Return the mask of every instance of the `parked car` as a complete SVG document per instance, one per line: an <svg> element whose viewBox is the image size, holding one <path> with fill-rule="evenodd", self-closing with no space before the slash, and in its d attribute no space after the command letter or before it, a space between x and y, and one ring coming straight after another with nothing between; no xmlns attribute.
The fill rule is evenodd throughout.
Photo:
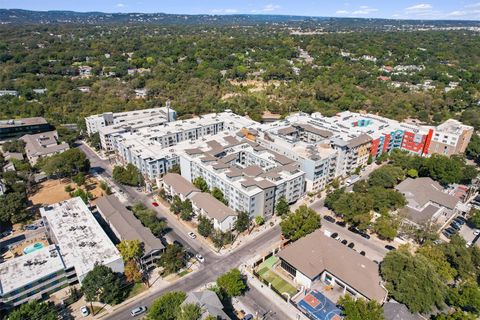
<svg viewBox="0 0 480 320"><path fill-rule="evenodd" d="M83 306L80 308L80 312L83 317L87 317L90 313L88 308L86 307L88 306Z"/></svg>
<svg viewBox="0 0 480 320"><path fill-rule="evenodd" d="M180 242L176 240L175 241L174 239L173 244L179 247L183 247L183 244Z"/></svg>
<svg viewBox="0 0 480 320"><path fill-rule="evenodd" d="M24 228L24 230L36 230L38 227L39 226L33 225L26 225Z"/></svg>
<svg viewBox="0 0 480 320"><path fill-rule="evenodd" d="M350 231L357 234L361 234L361 231L356 228L357 227L351 226L347 229Z"/></svg>
<svg viewBox="0 0 480 320"><path fill-rule="evenodd" d="M480 234L480 230L476 229L475 231L474 229L473 235L476 236Z"/></svg>
<svg viewBox="0 0 480 320"><path fill-rule="evenodd" d="M195 254L189 251L185 251L185 258L187 261L194 257L195 255Z"/></svg>
<svg viewBox="0 0 480 320"><path fill-rule="evenodd" d="M196 237L195 233L191 232L188 232L188 236L192 239L196 239Z"/></svg>
<svg viewBox="0 0 480 320"><path fill-rule="evenodd" d="M160 205L156 202L152 202L152 204L154 207L158 207Z"/></svg>
<svg viewBox="0 0 480 320"><path fill-rule="evenodd" d="M348 243L348 241L344 239L344 240L341 241L342 244L347 245Z"/></svg>
<svg viewBox="0 0 480 320"><path fill-rule="evenodd" d="M462 216L457 216L456 219L458 219L464 222L465 224L467 221L467 219Z"/></svg>
<svg viewBox="0 0 480 320"><path fill-rule="evenodd" d="M456 223L452 222L451 224L450 222L450 227L451 227L456 230L459 231L461 228L461 226Z"/></svg>
<svg viewBox="0 0 480 320"><path fill-rule="evenodd" d="M470 241L466 243L466 247L468 248L471 247L472 243L472 241Z"/></svg>
<svg viewBox="0 0 480 320"><path fill-rule="evenodd" d="M138 307L137 307L131 310L131 316L134 317L135 317L146 312L147 308L146 306L140 306Z"/></svg>
<svg viewBox="0 0 480 320"><path fill-rule="evenodd" d="M338 234L339 233L334 232L336 233L333 233L330 237L336 240L339 240L340 238Z"/></svg>
<svg viewBox="0 0 480 320"><path fill-rule="evenodd" d="M244 320L253 320L254 318L252 314L248 314L246 315L241 319Z"/></svg>
<svg viewBox="0 0 480 320"><path fill-rule="evenodd" d="M460 218L461 217L457 217L452 220L460 225L464 225L466 221L465 220Z"/></svg>
<svg viewBox="0 0 480 320"><path fill-rule="evenodd" d="M6 230L8 231L4 231L1 235L1 237L7 237L13 233L13 231L11 230Z"/></svg>
<svg viewBox="0 0 480 320"><path fill-rule="evenodd" d="M360 237L361 236L366 239L370 239L370 235L369 235L365 233L360 233Z"/></svg>
<svg viewBox="0 0 480 320"><path fill-rule="evenodd" d="M365 251L361 251L360 253L363 257L364 256L366 255Z"/></svg>
<svg viewBox="0 0 480 320"><path fill-rule="evenodd" d="M457 230L451 227L449 227L444 230L450 233L453 234L457 232Z"/></svg>
<svg viewBox="0 0 480 320"><path fill-rule="evenodd" d="M340 226L342 227L346 227L346 222L342 221L338 220L340 221L336 221L335 223Z"/></svg>
<svg viewBox="0 0 480 320"><path fill-rule="evenodd" d="M323 217L325 220L331 222L331 223L335 223L337 221L332 217L327 215Z"/></svg>
<svg viewBox="0 0 480 320"><path fill-rule="evenodd" d="M128 205L126 207L127 210L132 211L132 206Z"/></svg>
<svg viewBox="0 0 480 320"><path fill-rule="evenodd" d="M195 256L197 260L201 263L204 263L205 261L204 257L200 254L196 254Z"/></svg>
<svg viewBox="0 0 480 320"><path fill-rule="evenodd" d="M449 232L445 229L445 230L442 231L442 233L445 237L450 238L453 234Z"/></svg>
<svg viewBox="0 0 480 320"><path fill-rule="evenodd" d="M389 250L390 251L397 249L393 246L391 245L385 245L385 249Z"/></svg>
<svg viewBox="0 0 480 320"><path fill-rule="evenodd" d="M352 241L349 245L348 243L348 247L352 249L354 248L354 244Z"/></svg>

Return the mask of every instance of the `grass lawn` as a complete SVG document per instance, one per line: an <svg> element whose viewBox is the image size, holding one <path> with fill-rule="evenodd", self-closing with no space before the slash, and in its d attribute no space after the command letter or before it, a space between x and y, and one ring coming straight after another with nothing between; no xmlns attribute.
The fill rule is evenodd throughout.
<svg viewBox="0 0 480 320"><path fill-rule="evenodd" d="M178 274L179 277L182 277L188 274L189 272L190 274L190 270L186 269L188 270L185 270L179 273Z"/></svg>
<svg viewBox="0 0 480 320"><path fill-rule="evenodd" d="M146 290L147 290L147 288L145 284L141 283L135 283L132 287L127 298L128 299L137 295Z"/></svg>
<svg viewBox="0 0 480 320"><path fill-rule="evenodd" d="M258 271L259 276L271 284L275 289L281 293L288 293L291 297L297 292L296 288L278 275L269 268L269 267L265 266Z"/></svg>

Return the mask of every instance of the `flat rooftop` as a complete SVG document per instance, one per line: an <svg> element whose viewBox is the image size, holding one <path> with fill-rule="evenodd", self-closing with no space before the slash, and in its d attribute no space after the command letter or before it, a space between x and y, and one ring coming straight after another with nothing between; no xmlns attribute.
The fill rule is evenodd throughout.
<svg viewBox="0 0 480 320"><path fill-rule="evenodd" d="M55 237L67 267L74 266L79 279L94 267L95 263L107 264L118 259L120 256L119 252L83 201L80 197L77 197L41 208L40 212L43 218L46 219L46 225Z"/></svg>
<svg viewBox="0 0 480 320"><path fill-rule="evenodd" d="M42 117L33 117L31 118L14 119L4 120L0 120L0 128L6 128L23 126L34 125L48 124L48 122Z"/></svg>
<svg viewBox="0 0 480 320"><path fill-rule="evenodd" d="M32 252L6 261L0 264L0 293L3 295L7 294L13 291L56 272L65 269L65 266L55 245L51 245Z"/></svg>

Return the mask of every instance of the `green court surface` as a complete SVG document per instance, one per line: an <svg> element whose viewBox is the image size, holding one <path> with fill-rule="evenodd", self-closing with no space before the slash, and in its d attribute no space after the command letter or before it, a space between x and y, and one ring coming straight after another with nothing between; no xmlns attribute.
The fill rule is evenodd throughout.
<svg viewBox="0 0 480 320"><path fill-rule="evenodd" d="M288 293L292 297L297 291L295 287L282 278L277 274L273 271L271 269L276 262L278 261L278 257L272 256L263 262L259 266L258 272L259 276L271 284L278 292L283 293Z"/></svg>

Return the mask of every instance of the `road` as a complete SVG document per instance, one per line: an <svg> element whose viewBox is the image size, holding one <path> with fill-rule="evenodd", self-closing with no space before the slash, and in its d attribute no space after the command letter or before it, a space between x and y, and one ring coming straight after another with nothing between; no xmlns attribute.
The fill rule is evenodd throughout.
<svg viewBox="0 0 480 320"><path fill-rule="evenodd" d="M260 235L252 241L241 246L232 252L224 256L220 256L214 253L208 248L204 248L199 241L191 239L186 235L188 231L185 226L178 221L170 214L162 212L160 208L151 207L151 199L146 195L139 192L134 188L123 186L119 186L111 182L117 189L122 190L124 195L130 201L140 201L156 210L159 216L167 220L168 224L172 229L171 233L171 237L180 239L190 247L199 252L205 257L205 263L196 271L167 286L140 298L128 304L123 305L112 313L104 317L104 319L113 319L118 320L131 319L130 311L133 307L142 305L150 306L153 301L164 293L171 291L183 291L188 292L214 281L220 275L231 269L239 266L255 256L259 256L266 250L279 240L281 232L279 226L274 227ZM286 314L257 290L251 286L245 297L245 303L252 310L261 314L268 312L271 314L275 314L278 319L288 319L291 317ZM111 165L108 160L103 160L87 146L82 143L79 147L87 156L90 160L92 169L105 178L111 181L112 170Z"/></svg>

